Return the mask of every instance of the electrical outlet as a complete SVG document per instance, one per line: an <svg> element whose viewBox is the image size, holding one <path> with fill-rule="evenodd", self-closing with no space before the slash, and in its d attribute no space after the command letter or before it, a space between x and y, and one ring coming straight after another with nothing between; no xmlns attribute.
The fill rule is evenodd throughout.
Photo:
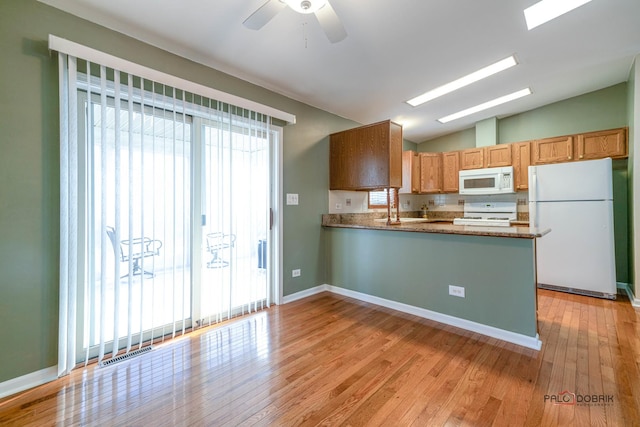
<svg viewBox="0 0 640 427"><path fill-rule="evenodd" d="M351 206L351 199L349 198L347 198L345 202L347 207Z"/></svg>
<svg viewBox="0 0 640 427"><path fill-rule="evenodd" d="M292 271L292 277L300 277L301 275L301 270L299 269L295 269L293 270Z"/></svg>
<svg viewBox="0 0 640 427"><path fill-rule="evenodd" d="M286 196L286 204L289 205L298 205L299 203L299 199L298 194L294 193L287 193Z"/></svg>
<svg viewBox="0 0 640 427"><path fill-rule="evenodd" d="M449 295L465 298L465 288L460 286L457 286L449 285Z"/></svg>

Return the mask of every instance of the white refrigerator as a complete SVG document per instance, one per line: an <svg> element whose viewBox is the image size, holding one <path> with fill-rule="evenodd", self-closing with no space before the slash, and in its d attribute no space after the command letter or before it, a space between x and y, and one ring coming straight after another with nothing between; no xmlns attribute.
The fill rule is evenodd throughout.
<svg viewBox="0 0 640 427"><path fill-rule="evenodd" d="M612 170L611 158L536 166L529 166L529 205L530 225L541 228L550 228L551 232L536 241L537 279L539 287L614 299L616 294L613 211Z"/></svg>

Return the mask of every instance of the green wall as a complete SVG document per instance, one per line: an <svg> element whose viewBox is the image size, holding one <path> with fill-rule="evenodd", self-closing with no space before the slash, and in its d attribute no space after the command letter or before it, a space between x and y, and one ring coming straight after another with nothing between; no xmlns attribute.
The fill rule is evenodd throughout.
<svg viewBox="0 0 640 427"><path fill-rule="evenodd" d="M475 147L476 135L475 128L470 128L465 130L446 135L417 144L417 151L422 152L441 152L466 149Z"/></svg>
<svg viewBox="0 0 640 427"><path fill-rule="evenodd" d="M320 218L327 208L328 172L328 134L353 127L358 124L279 95L231 76L158 49L32 0L2 0L0 4L0 46L3 56L0 66L0 234L0 342L4 343L0 357L0 383L57 364L59 229L59 190L57 56L47 50L47 38L50 33L162 71L297 115L297 124L284 127L284 193L300 193L300 206L284 206L284 295L290 294L324 282L324 256L321 238ZM303 275L296 279L285 273L299 267Z"/></svg>
<svg viewBox="0 0 640 427"><path fill-rule="evenodd" d="M621 83L616 85L544 106L536 109L499 120L499 143L508 143L601 130L623 127L628 126L627 107L627 83Z"/></svg>

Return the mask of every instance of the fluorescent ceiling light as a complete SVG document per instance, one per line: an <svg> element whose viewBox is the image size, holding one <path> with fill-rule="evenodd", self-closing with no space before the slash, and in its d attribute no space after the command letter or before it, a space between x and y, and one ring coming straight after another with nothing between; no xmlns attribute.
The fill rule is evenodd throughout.
<svg viewBox="0 0 640 427"><path fill-rule="evenodd" d="M484 103L464 110L447 116L437 120L442 123L446 123L487 109L531 94L530 87L522 90L500 97Z"/></svg>
<svg viewBox="0 0 640 427"><path fill-rule="evenodd" d="M513 55L458 79L427 92L406 102L415 107L433 99L444 95L458 89L485 78L516 65L518 63Z"/></svg>
<svg viewBox="0 0 640 427"><path fill-rule="evenodd" d="M530 30L560 16L591 1L592 0L543 0L535 4L524 10L525 17L527 24L528 30Z"/></svg>

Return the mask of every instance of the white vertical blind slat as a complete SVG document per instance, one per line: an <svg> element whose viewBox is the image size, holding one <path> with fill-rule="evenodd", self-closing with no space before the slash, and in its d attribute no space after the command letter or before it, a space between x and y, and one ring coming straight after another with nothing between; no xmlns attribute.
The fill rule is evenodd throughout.
<svg viewBox="0 0 640 427"><path fill-rule="evenodd" d="M120 72L115 72L114 77L114 179L114 218L115 240L121 242L121 205L120 201L121 191L121 148L122 144L121 137L121 107L120 76ZM119 304L121 296L121 291L119 278L121 277L120 263L117 252L117 248L114 248L114 304L113 308L114 322L113 331L114 343L116 343L120 334L120 323ZM112 352L112 358L117 354L117 345ZM106 211L106 206L102 208Z"/></svg>
<svg viewBox="0 0 640 427"><path fill-rule="evenodd" d="M70 198L69 166L71 151L69 136L69 114L67 98L69 93L68 80L68 58L66 54L59 53L59 71L60 123L60 166L61 170L60 179L60 249L61 253L60 268L60 280L59 313L60 323L58 361L58 376L65 375L70 370L69 353L73 354L75 350L72 337L68 335L70 321L69 316L69 304L74 303L70 299L70 258L69 254L70 238L70 213L71 205Z"/></svg>
<svg viewBox="0 0 640 427"><path fill-rule="evenodd" d="M151 81L150 83L151 87L151 151L151 176L153 181L157 181L156 172L156 105L155 82ZM151 286L151 296L150 311L151 325L150 338L153 342L155 327L154 317L155 313L155 304L156 286ZM152 230L152 236L156 236L156 217L154 214L151 226ZM153 191L151 198L151 205L155 207L156 201L156 195Z"/></svg>
<svg viewBox="0 0 640 427"><path fill-rule="evenodd" d="M100 272L100 306L99 310L100 318L100 341L98 361L103 361L105 354L106 335L105 332L107 302L105 297L107 292L106 275L106 240L105 242L107 216L106 218L107 193L106 189L107 183L107 177L106 173L107 165L107 146L106 142L108 138L107 131L107 91L106 66L100 65L100 83L101 87L100 102L101 110L100 125L100 140L101 144L100 165L101 186L100 219Z"/></svg>
<svg viewBox="0 0 640 427"><path fill-rule="evenodd" d="M134 179L135 174L134 155L135 134L134 130L133 95L133 75L127 74L127 91L128 97L127 102L128 124L128 168L129 166L128 176L129 180L128 185L128 194L129 198L128 203L128 238L130 241L130 246L129 251L133 251L134 224L136 220L134 217L134 188L135 184ZM134 263L133 256L129 256L128 263L129 267L127 299L127 340L126 353L130 351L132 346L133 320L133 291ZM114 337L114 342L117 342L117 337Z"/></svg>
<svg viewBox="0 0 640 427"><path fill-rule="evenodd" d="M144 78L140 78L140 83L141 93L139 101L141 107L140 110L140 145L141 149L140 158L140 180L139 191L141 203L140 209L141 223L141 236L146 236L145 222L145 208L146 204L144 199L145 195L145 178L146 174L145 163L146 148L145 141L145 118L144 85ZM145 299L144 295L145 283L145 274L146 268L145 261L146 257L143 256L141 266L142 270L140 287L139 288L139 304L138 308L139 316L139 321L137 333L139 338L138 341L138 348L142 348L143 340L143 334L144 328L143 321L145 313Z"/></svg>
<svg viewBox="0 0 640 427"><path fill-rule="evenodd" d="M176 124L177 120L176 105L176 91L173 87L171 96L172 102L172 167L173 189L172 193L173 197L172 210L173 210L172 214L174 219L176 218L177 208L176 197L177 185L176 178L177 174L176 157L177 133ZM177 248L175 244L177 240L175 221L171 226L172 238L174 245L172 245L172 273L173 283L176 284L176 267L177 257L176 250ZM174 286L173 288L172 321L172 338L175 338L176 333L177 321L176 305L175 303L178 291L178 288Z"/></svg>
<svg viewBox="0 0 640 427"><path fill-rule="evenodd" d="M69 224L68 230L69 236L69 252L74 255L70 260L69 267L69 308L68 319L69 321L67 333L68 338L73 341L74 347L76 342L76 333L77 312L76 308L77 294L77 287L79 282L78 273L78 213L78 139L77 134L78 130L77 119L77 92L73 89L76 85L76 74L77 62L75 57L69 57L69 74L68 99L69 104L68 115L69 153L69 208L68 212ZM73 352L69 352L67 364L69 369L72 369L75 363L75 347Z"/></svg>
<svg viewBox="0 0 640 427"><path fill-rule="evenodd" d="M86 165L84 169L85 178L87 182L87 188L86 195L90 213L95 210L95 179L87 171L92 168L94 153L94 148L93 144L87 144L85 157ZM94 115L91 101L92 93L91 85L87 85L87 97L86 112L87 122L85 125L85 134L89 140L92 140ZM96 278L96 274L95 263L90 262L86 263L89 270L88 279L86 286L88 293L88 298L87 300L90 305L95 303L97 295L94 285ZM91 214L86 229L88 243L87 250L89 257L94 256L96 241L94 230L95 230L95 218ZM92 310L85 310L85 325L88 325L89 330L87 335L90 342L95 339L96 319ZM83 343L85 350L85 366L88 364L90 351L90 347L87 342ZM85 74L87 81L91 75L91 62L86 61Z"/></svg>

